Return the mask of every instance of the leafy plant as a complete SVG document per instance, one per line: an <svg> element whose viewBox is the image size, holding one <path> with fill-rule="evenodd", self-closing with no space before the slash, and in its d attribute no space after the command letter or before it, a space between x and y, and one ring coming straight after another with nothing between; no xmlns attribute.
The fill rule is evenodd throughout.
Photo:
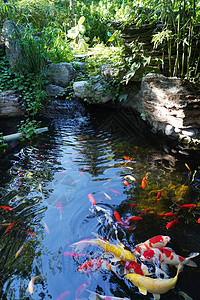
<svg viewBox="0 0 200 300"><path fill-rule="evenodd" d="M83 24L85 20L85 18L83 15L79 20L77 25L76 26L71 28L68 32L67 36L73 40L71 43L71 46L76 50L78 50L78 52L87 52L88 48L89 45L86 42L90 39L84 36L85 31L85 27Z"/></svg>
<svg viewBox="0 0 200 300"><path fill-rule="evenodd" d="M29 140L33 138L36 134L37 133L37 129L39 126L41 122L36 122L36 120L30 120L29 118L24 121L23 119L20 123L20 125L18 125L18 132L22 134L20 138L21 141Z"/></svg>

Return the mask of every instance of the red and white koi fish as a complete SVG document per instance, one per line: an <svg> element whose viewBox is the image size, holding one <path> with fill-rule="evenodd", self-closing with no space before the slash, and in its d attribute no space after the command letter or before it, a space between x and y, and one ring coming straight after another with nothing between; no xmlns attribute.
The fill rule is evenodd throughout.
<svg viewBox="0 0 200 300"><path fill-rule="evenodd" d="M70 294L70 291L66 291L60 295L56 300L60 300L65 299L66 296Z"/></svg>
<svg viewBox="0 0 200 300"><path fill-rule="evenodd" d="M171 212L168 213L158 214L157 213L156 218L161 217L168 218L166 217L171 217L175 216L175 213Z"/></svg>
<svg viewBox="0 0 200 300"><path fill-rule="evenodd" d="M14 209L8 206L0 206L0 208L1 208L6 211L12 211Z"/></svg>
<svg viewBox="0 0 200 300"><path fill-rule="evenodd" d="M35 233L28 231L23 230L23 232L27 233L29 236L37 237Z"/></svg>
<svg viewBox="0 0 200 300"><path fill-rule="evenodd" d="M155 202L157 205L157 201L161 196L161 191L159 191L156 198Z"/></svg>
<svg viewBox="0 0 200 300"><path fill-rule="evenodd" d="M191 260L191 258L193 258L199 255L199 253L193 253L189 255L190 256L186 258L176 254L171 248L163 247L165 248L152 248L145 251L143 253L140 257L140 260L143 261L148 261L153 263L155 262L161 264L161 268L164 269L166 264L178 266L179 264L193 267L197 267L196 263Z"/></svg>
<svg viewBox="0 0 200 300"><path fill-rule="evenodd" d="M88 273L94 272L101 268L101 269L105 270L112 271L118 275L116 272L116 266L112 266L107 260L101 258L97 258L95 259L90 259L86 261L82 264L81 265L78 269L79 272Z"/></svg>
<svg viewBox="0 0 200 300"><path fill-rule="evenodd" d="M153 237L149 239L142 243L136 245L134 251L135 254L137 255L141 255L144 251L149 249L150 248L160 248L165 247L170 240L170 238L169 236L165 236L160 235Z"/></svg>
<svg viewBox="0 0 200 300"><path fill-rule="evenodd" d="M27 289L27 292L31 292L29 293L33 294L34 285L35 281L39 278L41 278L41 275L36 275L38 276L34 276L30 281Z"/></svg>
<svg viewBox="0 0 200 300"><path fill-rule="evenodd" d="M108 241L106 239L98 238L100 237L93 239L88 239L82 240L73 244L72 243L72 247L75 247L75 251L82 251L87 246L91 245L95 245L97 246L106 252L111 254L116 258L113 260L117 261L121 260L126 261L135 261L135 258L131 251L124 249L124 247L120 244L121 245L116 245L112 244Z"/></svg>
<svg viewBox="0 0 200 300"><path fill-rule="evenodd" d="M95 299L104 300L131 300L128 298L122 298L110 296L105 296L98 294L98 293L87 290L90 294L89 298L87 299L92 300L97 300Z"/></svg>
<svg viewBox="0 0 200 300"><path fill-rule="evenodd" d="M166 227L167 229L171 229L176 223L180 223L178 221L178 219L183 216L179 216L174 220L173 220L168 223L167 223Z"/></svg>
<svg viewBox="0 0 200 300"><path fill-rule="evenodd" d="M142 180L141 183L140 188L141 186L143 190L146 186L146 181L148 173L146 173L146 174Z"/></svg>
<svg viewBox="0 0 200 300"><path fill-rule="evenodd" d="M95 200L92 194L90 194L92 193L88 194L89 201L94 205L96 205Z"/></svg>
<svg viewBox="0 0 200 300"><path fill-rule="evenodd" d="M188 209L188 211L193 209L197 207L197 205L195 204L190 204L178 205L177 203L177 209L181 209L184 208Z"/></svg>
<svg viewBox="0 0 200 300"><path fill-rule="evenodd" d="M121 261L125 268L128 273L134 273L142 275L144 275L143 271L141 267L141 265L134 261Z"/></svg>

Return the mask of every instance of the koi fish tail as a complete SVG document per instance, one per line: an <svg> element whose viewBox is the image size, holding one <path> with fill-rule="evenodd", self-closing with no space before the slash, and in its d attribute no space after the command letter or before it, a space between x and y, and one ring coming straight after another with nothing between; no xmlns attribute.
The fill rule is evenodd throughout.
<svg viewBox="0 0 200 300"><path fill-rule="evenodd" d="M74 251L77 252L82 252L85 247L92 244L91 240L89 239L84 239L86 240L82 240L78 242L72 244L71 246L74 247Z"/></svg>
<svg viewBox="0 0 200 300"><path fill-rule="evenodd" d="M199 253L191 253L188 258L185 259L184 264L185 265L193 267L197 267L197 264L191 260L193 258L199 255Z"/></svg>

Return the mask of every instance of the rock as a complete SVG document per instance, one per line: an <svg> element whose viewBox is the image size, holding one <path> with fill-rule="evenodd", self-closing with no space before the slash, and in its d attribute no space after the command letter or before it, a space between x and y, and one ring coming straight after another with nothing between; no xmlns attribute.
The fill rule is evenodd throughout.
<svg viewBox="0 0 200 300"><path fill-rule="evenodd" d="M46 86L46 92L47 96L51 96L53 97L57 96L63 92L64 90L65 89L61 87L56 85L54 85L50 84Z"/></svg>
<svg viewBox="0 0 200 300"><path fill-rule="evenodd" d="M0 117L4 118L4 117L8 118L9 117L15 117L24 115L24 111L21 108L18 101L18 96L16 95L14 90L7 90L9 91L1 92L0 95Z"/></svg>
<svg viewBox="0 0 200 300"><path fill-rule="evenodd" d="M104 79L109 82L112 82L114 77L118 72L115 68L112 68L109 64L105 64L100 67L101 74Z"/></svg>
<svg viewBox="0 0 200 300"><path fill-rule="evenodd" d="M82 62L74 61L72 63L74 68L78 70L81 70L86 69L86 64Z"/></svg>
<svg viewBox="0 0 200 300"><path fill-rule="evenodd" d="M177 137L181 137L185 136L185 138L198 136L200 129L200 91L196 86L187 81L177 78L168 77L158 74L151 73L143 77L141 84L140 101L142 102L144 113L149 124L154 127L163 132L164 134ZM160 125L156 127L155 122ZM166 126L161 126L162 123Z"/></svg>
<svg viewBox="0 0 200 300"><path fill-rule="evenodd" d="M77 77L77 73L70 63L56 63L58 64L53 63L49 65L47 72L47 77L51 84L63 87L67 87L70 83L71 81Z"/></svg>
<svg viewBox="0 0 200 300"><path fill-rule="evenodd" d="M88 104L89 103L105 103L112 99L113 99L114 95L111 93L109 89L106 89L106 83L104 80L100 79L98 81L98 78L96 82L90 83L87 81L83 81L75 82L73 85L73 87L76 98L87 99Z"/></svg>
<svg viewBox="0 0 200 300"><path fill-rule="evenodd" d="M11 67L15 68L17 60L21 56L22 52L22 48L19 42L18 37L24 30L24 29L25 28L18 24L18 25L13 21L8 20L4 22L2 30L2 35L4 40L6 52L7 57L11 66Z"/></svg>

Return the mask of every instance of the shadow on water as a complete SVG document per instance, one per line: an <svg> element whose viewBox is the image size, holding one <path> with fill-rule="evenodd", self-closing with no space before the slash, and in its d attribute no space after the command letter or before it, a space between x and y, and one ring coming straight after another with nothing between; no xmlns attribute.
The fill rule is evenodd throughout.
<svg viewBox="0 0 200 300"><path fill-rule="evenodd" d="M89 295L87 289L103 295L112 295L116 297L128 297L132 299L150 299L152 295L143 296L124 276L120 279L113 273L102 269L88 275L77 271L79 267L88 257L97 258L102 255L102 250L94 245L88 246L83 250L88 256L72 257L73 249L70 245L83 239L93 239L95 232L115 245L118 239L130 250L137 244L159 234L171 236L170 246L179 254L186 257L192 252L198 252L200 248L200 225L197 221L200 216L199 189L200 185L199 160L193 157L173 151L160 137L156 137L142 121L130 111L117 108L113 109L106 107L97 108L92 106L86 107L74 100L66 103L58 100L54 114L48 125L49 131L39 136L29 145L24 144L22 149L17 150L6 158L1 159L0 219L0 275L1 299L88 299ZM197 268L185 266L179 277L176 288L161 296L163 299L200 299L199 272L200 260L198 256L194 259L198 266ZM123 221L132 215L143 218L125 228L117 225L114 211L118 212ZM177 206L191 203L197 205L194 209L180 208ZM174 214L173 219L155 216L170 212ZM171 229L166 228L167 223L181 216ZM34 282L32 295L27 289L32 278ZM140 187L146 174L145 188ZM156 200L159 191L163 192L160 197ZM170 267L170 275L174 273L174 269ZM6 209L5 205L13 209Z"/></svg>

